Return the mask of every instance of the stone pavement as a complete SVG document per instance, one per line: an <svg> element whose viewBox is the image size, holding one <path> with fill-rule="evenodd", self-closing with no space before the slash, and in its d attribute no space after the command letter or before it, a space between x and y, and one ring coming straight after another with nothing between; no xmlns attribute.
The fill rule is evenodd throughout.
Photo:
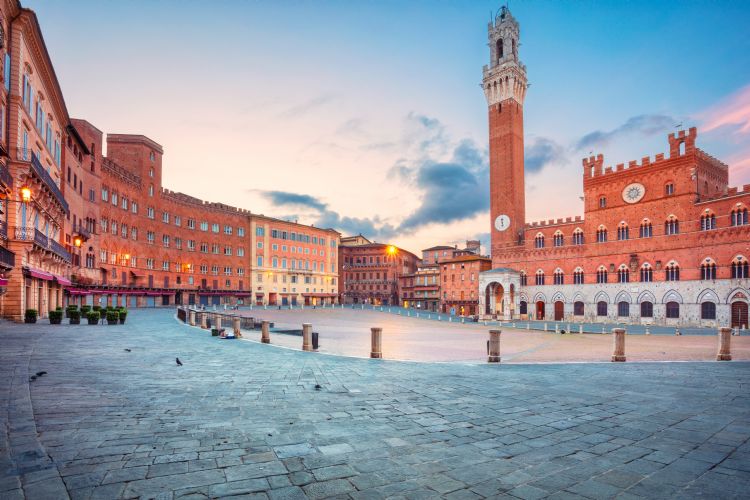
<svg viewBox="0 0 750 500"><path fill-rule="evenodd" d="M493 497L522 498L741 498L750 490L750 392L747 387L750 365L746 362L531 365L435 364L355 359L294 351L250 342L224 341L176 322L171 310L132 310L126 326L65 326L0 324L0 498L288 498L470 498ZM29 376L39 371L49 372L29 383ZM185 366L175 365L177 355Z"/></svg>

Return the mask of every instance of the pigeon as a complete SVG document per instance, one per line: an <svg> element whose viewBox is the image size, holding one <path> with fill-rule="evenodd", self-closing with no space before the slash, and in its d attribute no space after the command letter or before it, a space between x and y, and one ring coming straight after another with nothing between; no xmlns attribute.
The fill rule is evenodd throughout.
<svg viewBox="0 0 750 500"><path fill-rule="evenodd" d="M317 384L314 386L315 390L319 390L323 387L321 385Z"/></svg>
<svg viewBox="0 0 750 500"><path fill-rule="evenodd" d="M123 349L127 352L131 352L131 349L127 348Z"/></svg>
<svg viewBox="0 0 750 500"><path fill-rule="evenodd" d="M41 371L36 373L36 376L40 377L47 374L47 372L45 371Z"/></svg>
<svg viewBox="0 0 750 500"><path fill-rule="evenodd" d="M178 366L182 366L183 364L178 357L177 359L176 357L176 363Z"/></svg>

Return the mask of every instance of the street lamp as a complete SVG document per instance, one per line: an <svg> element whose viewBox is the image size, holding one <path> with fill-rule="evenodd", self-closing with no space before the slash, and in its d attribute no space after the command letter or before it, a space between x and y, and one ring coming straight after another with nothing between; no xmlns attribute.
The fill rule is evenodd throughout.
<svg viewBox="0 0 750 500"><path fill-rule="evenodd" d="M80 248L82 244L82 238L78 236L76 236L73 241L75 247Z"/></svg>
<svg viewBox="0 0 750 500"><path fill-rule="evenodd" d="M25 204L31 201L31 189L27 186L23 186L20 190L22 200Z"/></svg>

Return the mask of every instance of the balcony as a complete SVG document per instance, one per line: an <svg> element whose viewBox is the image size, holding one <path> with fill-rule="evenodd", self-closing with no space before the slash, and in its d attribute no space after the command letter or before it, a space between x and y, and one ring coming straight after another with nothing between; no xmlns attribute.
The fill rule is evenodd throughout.
<svg viewBox="0 0 750 500"><path fill-rule="evenodd" d="M69 206L58 186L33 152L19 148L17 151L17 160L30 162L31 168L35 175L39 177L58 202L62 207L66 214L69 212Z"/></svg>
<svg viewBox="0 0 750 500"><path fill-rule="evenodd" d="M3 266L7 268L11 268L15 267L15 254L5 248L0 247L0 266Z"/></svg>
<svg viewBox="0 0 750 500"><path fill-rule="evenodd" d="M26 227L16 227L14 235L16 240L27 241L33 241L36 245L57 255L67 262L71 262L71 254L58 242L53 239L49 238L36 228Z"/></svg>
<svg viewBox="0 0 750 500"><path fill-rule="evenodd" d="M79 222L77 225L72 228L72 233L79 235L84 241L86 241L90 239L91 235L91 233L84 225Z"/></svg>
<svg viewBox="0 0 750 500"><path fill-rule="evenodd" d="M4 221L0 221L0 238L5 239L7 239L7 223Z"/></svg>
<svg viewBox="0 0 750 500"><path fill-rule="evenodd" d="M0 165L0 181L4 186L8 188L12 188L13 184L13 179L11 175L7 166L5 165Z"/></svg>

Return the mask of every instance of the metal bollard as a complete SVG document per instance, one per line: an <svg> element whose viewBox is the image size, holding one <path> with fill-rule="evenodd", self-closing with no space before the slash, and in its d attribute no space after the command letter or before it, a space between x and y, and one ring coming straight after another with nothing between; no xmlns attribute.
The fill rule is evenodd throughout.
<svg viewBox="0 0 750 500"><path fill-rule="evenodd" d="M717 356L717 361L731 361L732 359L730 347L731 347L731 328L723 327L719 329L719 344Z"/></svg>
<svg viewBox="0 0 750 500"><path fill-rule="evenodd" d="M190 326L196 326L196 313L195 311L191 309L189 312L189 322Z"/></svg>
<svg viewBox="0 0 750 500"><path fill-rule="evenodd" d="M200 324L202 329L208 329L208 313L202 312L200 315Z"/></svg>
<svg viewBox="0 0 750 500"><path fill-rule="evenodd" d="M311 341L312 327L311 323L303 323L302 327L303 337L303 343L302 347L303 351L311 351L312 349Z"/></svg>
<svg viewBox="0 0 750 500"><path fill-rule="evenodd" d="M270 337L269 324L270 322L266 320L262 320L261 325L261 342L264 343L270 343Z"/></svg>
<svg viewBox="0 0 750 500"><path fill-rule="evenodd" d="M370 357L378 359L382 358L382 328L376 327L371 327L371 350Z"/></svg>
<svg viewBox="0 0 750 500"><path fill-rule="evenodd" d="M613 354L611 360L613 362L626 362L625 349L625 329L621 328L615 328L612 330L613 334Z"/></svg>
<svg viewBox="0 0 750 500"><path fill-rule="evenodd" d="M494 329L489 331L489 346L488 363L499 363L501 360L500 351L501 329Z"/></svg>
<svg viewBox="0 0 750 500"><path fill-rule="evenodd" d="M241 318L238 316L234 316L233 319L233 332L236 336L240 336L241 334L240 330L241 328Z"/></svg>

